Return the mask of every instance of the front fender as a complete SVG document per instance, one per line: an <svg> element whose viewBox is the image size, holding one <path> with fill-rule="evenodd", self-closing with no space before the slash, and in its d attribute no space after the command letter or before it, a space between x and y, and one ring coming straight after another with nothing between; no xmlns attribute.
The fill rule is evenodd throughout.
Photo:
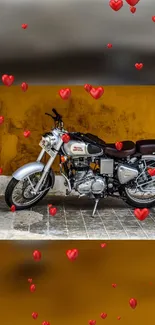
<svg viewBox="0 0 155 325"><path fill-rule="evenodd" d="M35 173L40 172L44 169L44 164L40 162L36 162L38 161L34 162L33 162L26 164L15 171L12 176L14 178L17 180L21 180L30 175Z"/></svg>

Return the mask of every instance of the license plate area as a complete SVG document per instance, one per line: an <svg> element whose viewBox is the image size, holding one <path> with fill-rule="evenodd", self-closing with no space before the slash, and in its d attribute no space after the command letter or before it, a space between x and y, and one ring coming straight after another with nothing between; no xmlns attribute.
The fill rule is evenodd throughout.
<svg viewBox="0 0 155 325"><path fill-rule="evenodd" d="M41 140L39 144L40 147L45 150L46 154L47 152L49 156L54 157L55 157L55 153L50 147L46 146L45 145L43 140Z"/></svg>

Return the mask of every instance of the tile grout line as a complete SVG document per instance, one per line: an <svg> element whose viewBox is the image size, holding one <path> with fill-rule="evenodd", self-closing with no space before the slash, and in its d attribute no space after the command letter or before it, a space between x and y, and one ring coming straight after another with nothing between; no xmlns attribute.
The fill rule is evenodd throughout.
<svg viewBox="0 0 155 325"><path fill-rule="evenodd" d="M131 238L130 237L128 233L122 223L117 215L116 211L113 209L112 210L116 217L122 228L127 236L127 238Z"/></svg>
<svg viewBox="0 0 155 325"><path fill-rule="evenodd" d="M85 221L81 208L80 210L81 218L82 218L85 229L86 233L87 239L90 239L89 235Z"/></svg>
<svg viewBox="0 0 155 325"><path fill-rule="evenodd" d="M63 209L65 222L66 228L67 236L69 239L69 235L68 224L66 215L66 211L64 203L63 204Z"/></svg>
<svg viewBox="0 0 155 325"><path fill-rule="evenodd" d="M97 209L97 213L102 223L104 229L109 239L110 239L110 236L105 226L101 216L100 215L99 211Z"/></svg>

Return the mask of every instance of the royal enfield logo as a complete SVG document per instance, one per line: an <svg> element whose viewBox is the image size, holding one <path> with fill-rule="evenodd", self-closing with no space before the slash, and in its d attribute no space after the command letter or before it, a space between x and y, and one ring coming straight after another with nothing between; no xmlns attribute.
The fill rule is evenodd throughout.
<svg viewBox="0 0 155 325"><path fill-rule="evenodd" d="M79 151L83 152L83 149L80 147L73 147L73 151Z"/></svg>

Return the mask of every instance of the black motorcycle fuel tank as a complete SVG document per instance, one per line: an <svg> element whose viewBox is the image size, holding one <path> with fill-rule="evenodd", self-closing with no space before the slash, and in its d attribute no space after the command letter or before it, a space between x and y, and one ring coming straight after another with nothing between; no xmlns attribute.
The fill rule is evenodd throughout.
<svg viewBox="0 0 155 325"><path fill-rule="evenodd" d="M87 143L80 141L79 141L72 140L67 143L63 144L63 151L65 155L72 157L86 157L95 156L99 156L103 155L103 149L98 146L94 144Z"/></svg>

